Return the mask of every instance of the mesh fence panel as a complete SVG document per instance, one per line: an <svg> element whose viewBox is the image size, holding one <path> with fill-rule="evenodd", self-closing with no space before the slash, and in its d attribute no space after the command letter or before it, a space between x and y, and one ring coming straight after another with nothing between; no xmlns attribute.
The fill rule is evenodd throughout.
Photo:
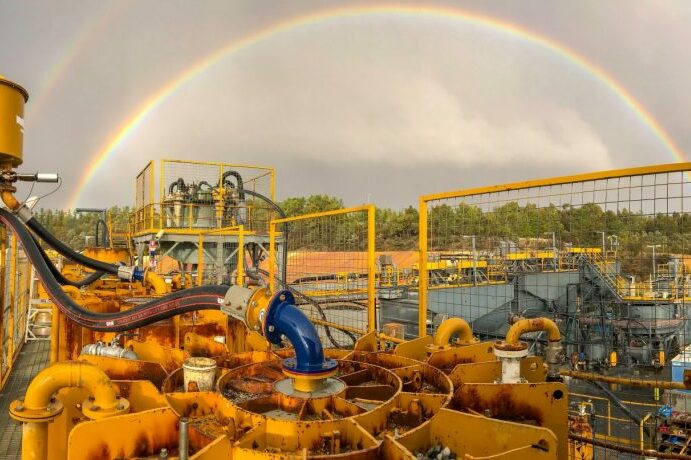
<svg viewBox="0 0 691 460"><path fill-rule="evenodd" d="M503 338L513 317L549 317L555 320L561 329L566 355L565 367L604 374L656 380L682 380L681 368L688 366L683 350L691 344L687 306L691 297L691 215L691 177L682 165L623 171L487 188L424 197L421 211L426 219L426 232L421 232L421 248L426 248L426 282L420 286L421 297L426 300L429 334L444 316L461 316L470 322L476 335L486 339ZM620 445L644 446L671 452L689 452L685 427L676 414L687 410L687 392L640 389L624 385L614 387L573 379L569 383L570 391L584 396L571 398L572 409L593 420L596 438ZM547 339L541 332L524 336L534 353L540 353ZM615 450L597 447L596 458L634 458ZM628 401L618 405L615 399Z"/></svg>
<svg viewBox="0 0 691 460"><path fill-rule="evenodd" d="M330 347L351 347L356 339L374 328L374 222L374 208L367 206L280 220L272 222L277 234L278 245L287 244L287 257L285 268L288 288L295 293L297 303L315 324L324 344ZM281 248L277 248L271 260L278 260L274 268L277 277L281 275Z"/></svg>
<svg viewBox="0 0 691 460"><path fill-rule="evenodd" d="M274 170L270 168L219 163L209 163L169 160L162 160L161 165L160 190L161 206L158 220L161 228L182 228L191 229L220 228L243 225L249 230L266 230L270 216L270 207L262 197L274 199Z"/></svg>

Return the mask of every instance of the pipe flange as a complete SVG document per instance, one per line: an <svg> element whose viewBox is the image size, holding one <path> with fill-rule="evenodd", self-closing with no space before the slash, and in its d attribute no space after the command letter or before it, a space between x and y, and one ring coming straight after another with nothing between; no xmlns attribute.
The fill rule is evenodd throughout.
<svg viewBox="0 0 691 460"><path fill-rule="evenodd" d="M97 420L118 415L122 415L128 413L130 408L130 404L128 400L118 396L117 403L113 408L102 408L91 398L87 398L82 404L82 413L87 417L93 420Z"/></svg>
<svg viewBox="0 0 691 460"><path fill-rule="evenodd" d="M36 409L31 409L24 406L23 400L15 400L10 404L9 413L12 418L20 422L51 422L62 413L64 407L61 401L54 399L49 405L44 408Z"/></svg>
<svg viewBox="0 0 691 460"><path fill-rule="evenodd" d="M529 355L528 344L524 342L518 342L514 344L508 343L504 341L497 341L494 345L494 353L496 357L501 358L521 358Z"/></svg>
<svg viewBox="0 0 691 460"><path fill-rule="evenodd" d="M337 361L333 359L324 359L321 369L318 369L306 371L297 370L297 362L296 358L285 358L282 363L282 369L284 374L291 377L325 378L333 375L337 372L338 365Z"/></svg>

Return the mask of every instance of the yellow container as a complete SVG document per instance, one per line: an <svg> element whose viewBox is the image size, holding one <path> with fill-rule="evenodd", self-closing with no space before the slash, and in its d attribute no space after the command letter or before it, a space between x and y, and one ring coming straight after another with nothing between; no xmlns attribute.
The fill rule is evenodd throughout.
<svg viewBox="0 0 691 460"><path fill-rule="evenodd" d="M24 105L28 100L28 93L24 88L0 75L0 163L5 164L9 163L14 167L19 166L23 160L24 111Z"/></svg>

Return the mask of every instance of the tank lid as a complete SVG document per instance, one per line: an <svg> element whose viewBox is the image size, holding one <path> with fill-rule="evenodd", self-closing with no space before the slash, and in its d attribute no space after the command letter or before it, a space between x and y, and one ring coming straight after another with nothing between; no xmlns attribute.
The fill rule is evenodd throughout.
<svg viewBox="0 0 691 460"><path fill-rule="evenodd" d="M7 79L4 75L0 74L0 85L5 85L15 89L20 92L23 96L25 100L25 102L28 102L29 96L27 90L20 85L11 81Z"/></svg>

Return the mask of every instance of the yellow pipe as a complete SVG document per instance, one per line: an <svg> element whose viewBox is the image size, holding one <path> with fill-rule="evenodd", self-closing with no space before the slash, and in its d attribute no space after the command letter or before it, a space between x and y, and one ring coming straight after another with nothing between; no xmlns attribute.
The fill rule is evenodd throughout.
<svg viewBox="0 0 691 460"><path fill-rule="evenodd" d="M641 419L639 428L640 442L640 449L643 450L645 449L644 442L644 425L647 420L653 415L652 413L648 413Z"/></svg>
<svg viewBox="0 0 691 460"><path fill-rule="evenodd" d="M529 332L544 331L548 332L548 340L551 342L559 342L561 339L561 335L558 326L551 320L547 318L535 318L531 319L523 319L516 322L510 327L506 335L505 342L510 345L517 345L522 335Z"/></svg>
<svg viewBox="0 0 691 460"><path fill-rule="evenodd" d="M85 388L93 398L85 401L82 408L85 415L91 418L97 418L126 413L129 409L129 403L124 399L118 397L110 380L103 370L96 366L85 362L66 362L53 365L41 371L31 382L28 388L24 399L13 402L10 408L12 417L24 422L22 436L22 459L47 459L48 431L47 424L54 419L60 412L55 412L55 407L51 407L53 395L62 388L73 387Z"/></svg>
<svg viewBox="0 0 691 460"><path fill-rule="evenodd" d="M445 348L449 346L449 342L452 335L458 334L458 342L465 344L475 342L471 327L464 319L455 317L457 318L450 318L442 322L438 328L434 336L434 345L441 348Z"/></svg>
<svg viewBox="0 0 691 460"><path fill-rule="evenodd" d="M168 286L164 279L159 275L147 270L145 276L145 283L151 286L154 290L156 295L164 295L168 293Z"/></svg>
<svg viewBox="0 0 691 460"><path fill-rule="evenodd" d="M634 379L623 377L614 377L591 373L567 370L561 370L560 373L562 375L584 380L589 380L612 384L618 384L644 388L651 388L672 389L685 390L690 388L683 382L663 381Z"/></svg>
<svg viewBox="0 0 691 460"><path fill-rule="evenodd" d="M0 197L5 204L10 210L14 211L18 209L21 205L14 195L12 191L0 191Z"/></svg>
<svg viewBox="0 0 691 460"><path fill-rule="evenodd" d="M44 422L27 422L23 424L22 431L22 459L25 460L29 459L38 460L48 459L48 424Z"/></svg>
<svg viewBox="0 0 691 460"><path fill-rule="evenodd" d="M54 393L63 388L70 387L78 387L87 389L94 398L94 404L106 411L115 408L119 402L117 395L109 377L97 366L84 362L66 362L53 365L41 371L31 382L27 389L23 404L29 410L46 410Z"/></svg>

